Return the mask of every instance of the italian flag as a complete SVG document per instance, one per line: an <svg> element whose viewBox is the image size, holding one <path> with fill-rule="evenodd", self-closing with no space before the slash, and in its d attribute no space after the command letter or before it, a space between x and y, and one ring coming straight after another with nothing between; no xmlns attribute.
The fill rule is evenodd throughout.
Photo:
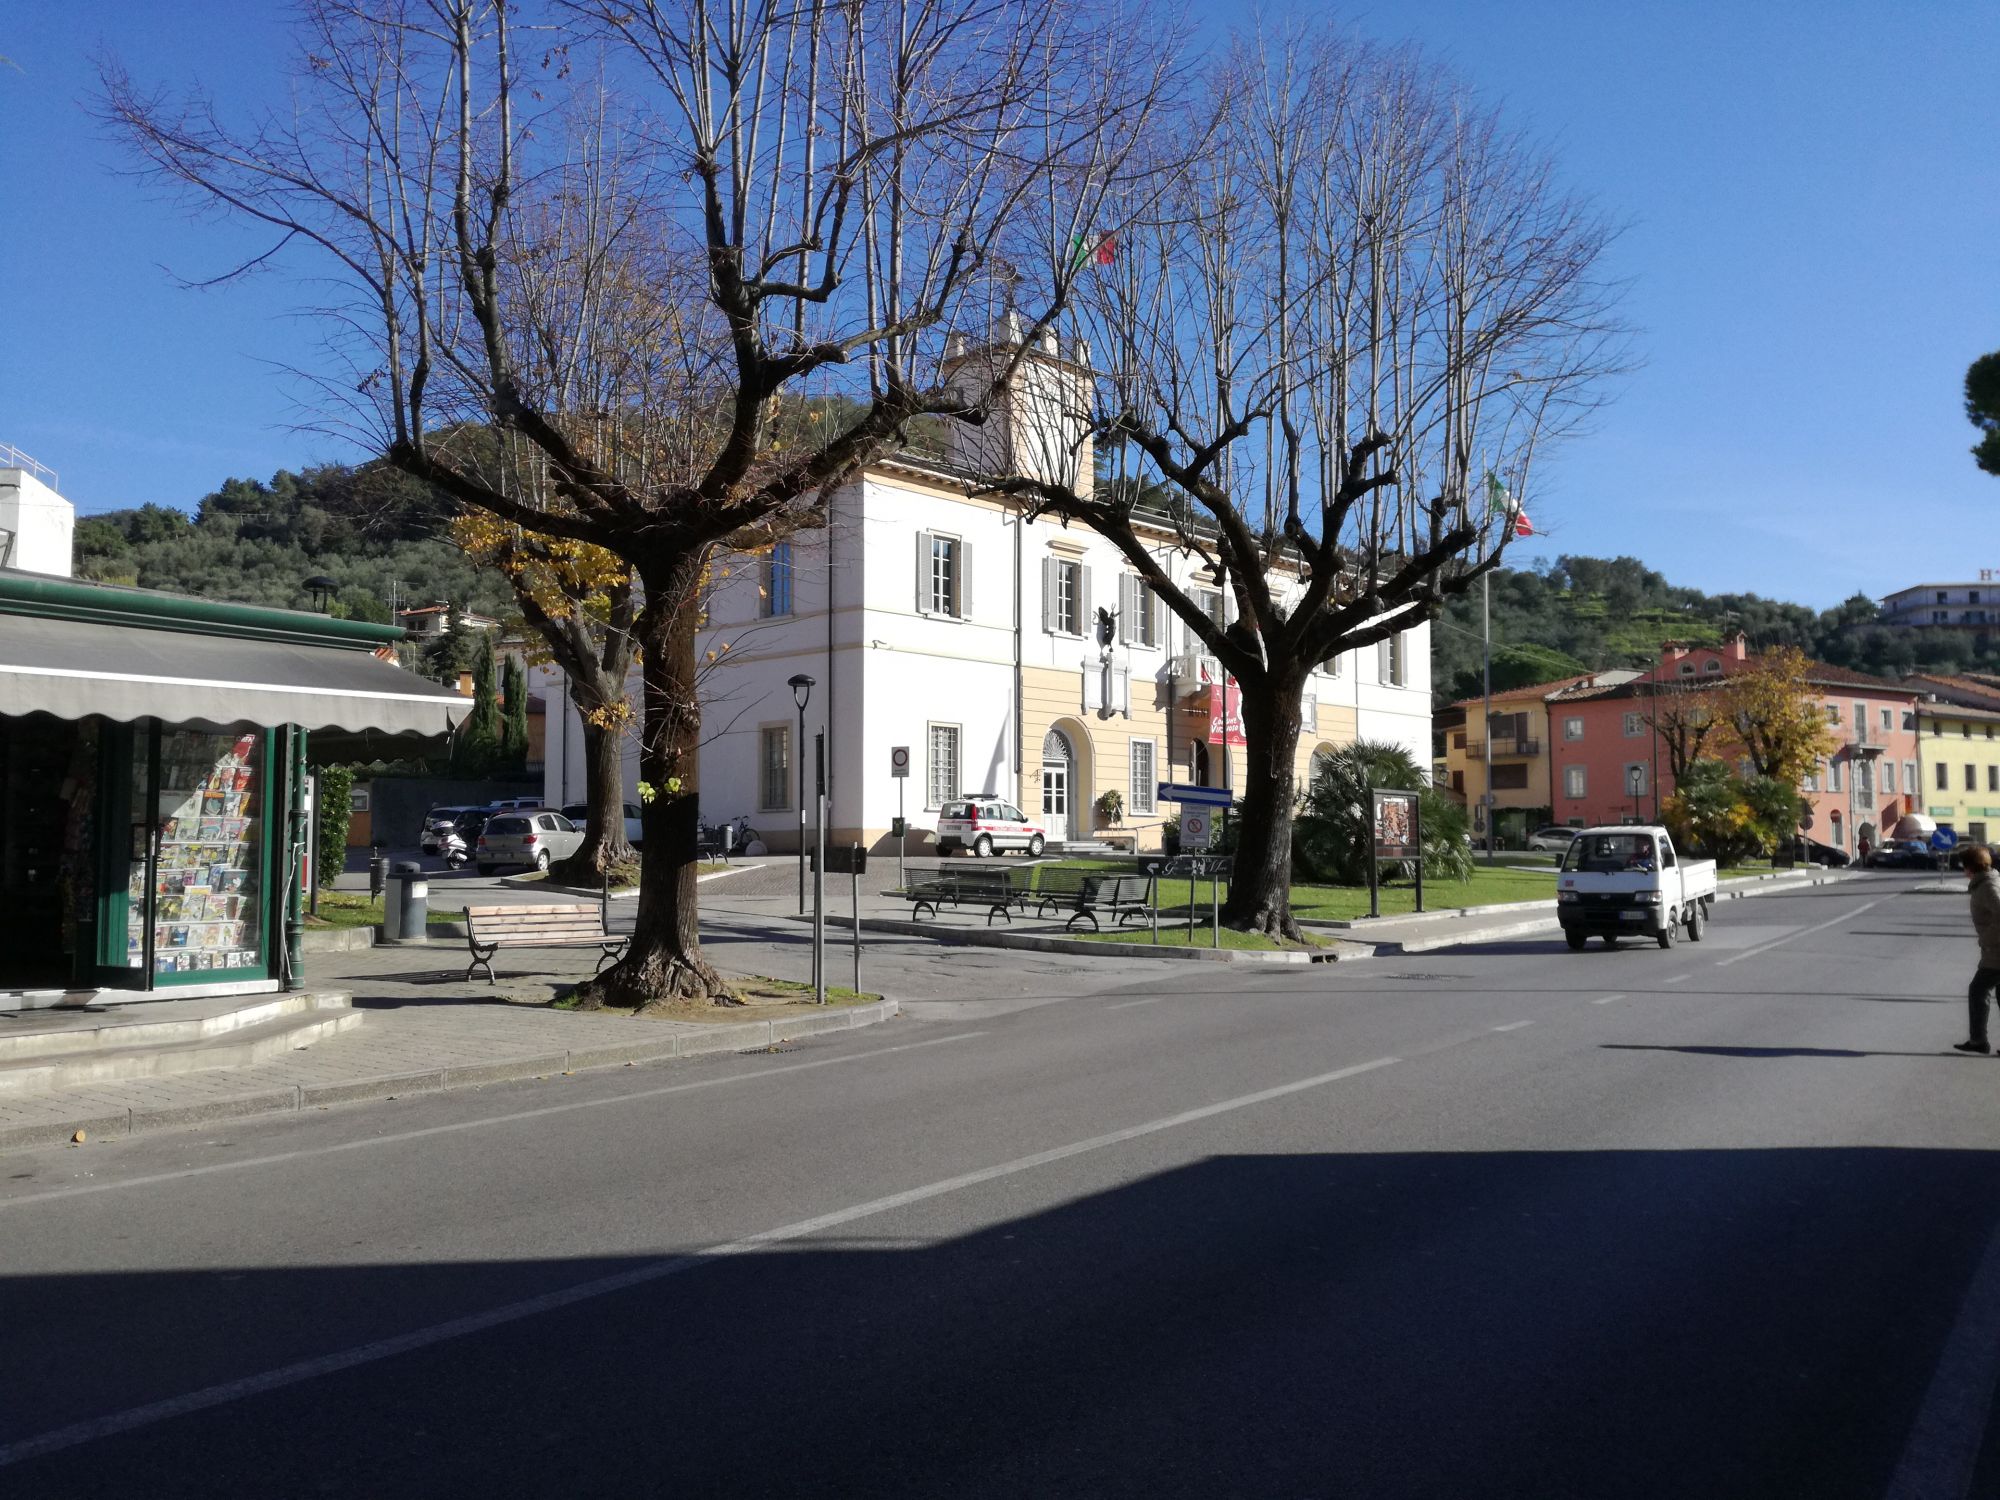
<svg viewBox="0 0 2000 1500"><path fill-rule="evenodd" d="M1510 523L1513 537L1522 538L1534 535L1534 528L1525 511L1511 495L1497 476L1489 470L1486 477L1489 516L1502 518Z"/></svg>

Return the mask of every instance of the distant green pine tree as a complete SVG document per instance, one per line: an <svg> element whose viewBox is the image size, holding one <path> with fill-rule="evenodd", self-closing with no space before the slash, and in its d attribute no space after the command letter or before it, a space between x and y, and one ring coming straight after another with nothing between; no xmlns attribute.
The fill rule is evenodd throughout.
<svg viewBox="0 0 2000 1500"><path fill-rule="evenodd" d="M473 710L458 734L453 760L455 771L467 775L483 774L493 768L500 752L501 725L495 678L496 664L491 634L482 631L474 648L471 667L474 691Z"/></svg>
<svg viewBox="0 0 2000 1500"><path fill-rule="evenodd" d="M528 690L525 670L519 658L510 654L505 660L502 673L503 713L500 736L500 762L504 769L516 772L525 768L528 756Z"/></svg>

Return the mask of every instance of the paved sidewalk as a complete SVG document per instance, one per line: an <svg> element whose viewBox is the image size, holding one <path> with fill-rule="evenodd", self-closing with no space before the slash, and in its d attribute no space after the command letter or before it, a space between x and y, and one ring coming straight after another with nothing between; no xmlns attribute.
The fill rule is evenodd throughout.
<svg viewBox="0 0 2000 1500"><path fill-rule="evenodd" d="M464 982L464 944L439 944L314 956L310 988L350 992L366 1020L357 1028L260 1064L94 1084L46 1093L0 1096L0 1149L65 1141L81 1128L94 1139L256 1114L299 1110L710 1052L768 1046L778 1040L888 1020L899 1010L896 1001L769 1018L695 1023L551 1010L545 1004L559 988L589 974L594 956L559 950L501 957L499 985ZM757 963L755 947L710 955L727 972L744 975L791 967Z"/></svg>

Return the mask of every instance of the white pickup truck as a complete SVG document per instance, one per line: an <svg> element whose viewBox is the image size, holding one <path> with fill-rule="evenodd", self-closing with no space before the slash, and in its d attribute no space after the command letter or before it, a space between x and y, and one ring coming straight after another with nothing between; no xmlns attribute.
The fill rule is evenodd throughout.
<svg viewBox="0 0 2000 1500"><path fill-rule="evenodd" d="M1558 877L1558 917L1570 950L1581 952L1590 936L1602 936L1611 947L1624 935L1652 937L1662 949L1671 947L1684 926L1691 941L1700 941L1718 888L1714 861L1679 858L1667 829L1658 826L1628 825L1579 829L1562 861Z"/></svg>

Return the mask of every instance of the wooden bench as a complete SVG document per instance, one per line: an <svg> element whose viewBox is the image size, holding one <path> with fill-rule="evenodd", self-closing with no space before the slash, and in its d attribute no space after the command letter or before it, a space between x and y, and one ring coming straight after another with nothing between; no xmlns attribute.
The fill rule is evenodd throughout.
<svg viewBox="0 0 2000 1500"><path fill-rule="evenodd" d="M1042 912L1069 910L1071 914L1063 925L1069 930L1081 921L1088 921L1094 931L1100 930L1099 915L1114 917L1120 926L1129 920L1143 920L1151 913L1153 905L1153 877L1145 875L1124 875L1083 872L1073 892L1046 892L1038 909Z"/></svg>
<svg viewBox="0 0 2000 1500"><path fill-rule="evenodd" d="M608 932L602 905L578 903L464 907L468 945L473 959L464 976L470 982L476 970L484 968L490 985L496 981L490 960L501 949L599 946L602 951L594 974L622 953L630 939Z"/></svg>

